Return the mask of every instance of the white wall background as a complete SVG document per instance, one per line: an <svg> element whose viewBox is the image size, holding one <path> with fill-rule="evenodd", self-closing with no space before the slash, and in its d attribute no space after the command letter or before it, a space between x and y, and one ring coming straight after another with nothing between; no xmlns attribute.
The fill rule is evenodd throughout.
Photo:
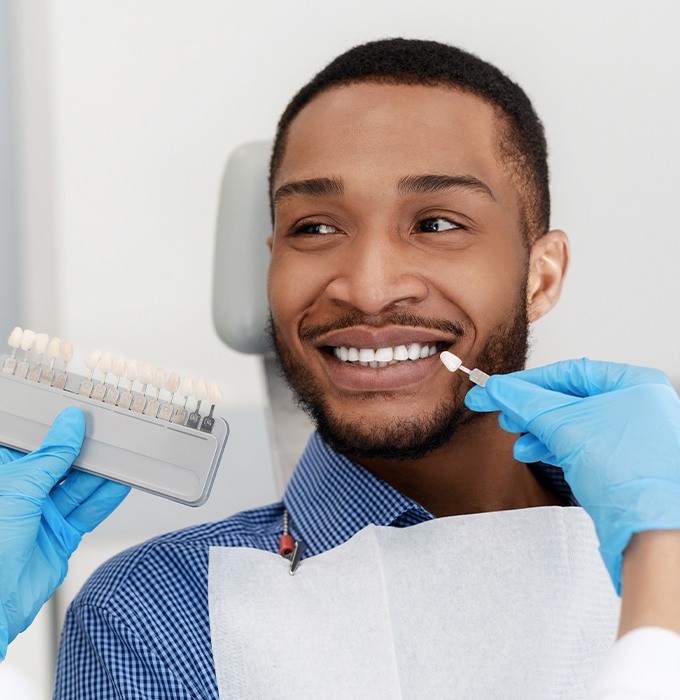
<svg viewBox="0 0 680 700"><path fill-rule="evenodd" d="M71 337L83 352L100 346L180 370L198 372L225 385L229 404L261 405L264 385L252 358L237 355L221 346L210 324L211 259L218 184L226 157L239 142L271 137L278 115L293 92L329 59L354 43L390 35L436 38L461 45L498 64L527 89L545 123L550 141L554 206L553 224L569 231L573 245L573 265L560 307L536 327L533 363L580 355L654 365L680 379L680 329L674 304L680 297L677 187L680 182L680 40L680 6L677 2L616 0L594 2L421 0L417 5L386 0L333 2L262 0L246 2L218 0L35 0L14 3L20 37L21 141L26 168L22 180L23 241L30 254L24 264L32 290L24 316L40 330Z"/></svg>
<svg viewBox="0 0 680 700"><path fill-rule="evenodd" d="M562 302L535 330L534 364L581 355L661 367L680 384L680 325L678 321L680 237L677 207L680 178L680 4L672 1L592 0L553 1L547 0L420 0L416 3L387 0L346 0L342 3L311 0L10 0L14 42L17 183L24 326L72 339L82 353L99 347L219 382L227 394L222 413L240 428L233 454L240 467L220 474L219 498L190 518L205 519L271 499L275 491L262 442L264 385L258 362L224 348L210 325L210 296L213 232L221 171L231 150L244 141L271 137L280 112L296 89L337 53L363 40L396 35L444 40L472 51L500 66L527 89L545 123L551 147L553 224L570 232L574 259ZM75 567L85 576L121 528L119 544L188 522L187 512L136 494L87 548L78 552ZM148 513L147 522L130 532L135 512ZM249 473L249 455L261 468Z"/></svg>

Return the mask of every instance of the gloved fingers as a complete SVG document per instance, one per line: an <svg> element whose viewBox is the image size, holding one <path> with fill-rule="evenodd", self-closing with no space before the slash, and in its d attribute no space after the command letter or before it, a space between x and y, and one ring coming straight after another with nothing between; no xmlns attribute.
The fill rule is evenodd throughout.
<svg viewBox="0 0 680 700"><path fill-rule="evenodd" d="M21 452L7 448L0 448L0 464L6 464L15 461L25 456L26 453Z"/></svg>
<svg viewBox="0 0 680 700"><path fill-rule="evenodd" d="M44 551L50 548L56 549L56 554L59 559L69 558L81 541L82 533L64 518L51 499L47 498L43 504L41 536L43 541L39 543Z"/></svg>
<svg viewBox="0 0 680 700"><path fill-rule="evenodd" d="M581 400L580 398L566 395L555 391L551 391L517 378L513 375L494 375L488 380L484 390L477 387L469 391L465 398L465 402L469 409L482 411L499 410L505 414L505 419L511 421L516 432L529 432L529 424L540 416L550 411L570 405Z"/></svg>
<svg viewBox="0 0 680 700"><path fill-rule="evenodd" d="M75 469L69 472L67 476L61 483L54 487L50 493L50 498L62 516L65 518L95 493L106 480L102 477L98 476Z"/></svg>
<svg viewBox="0 0 680 700"><path fill-rule="evenodd" d="M659 370L616 363L595 361L583 358L579 360L565 360L545 366L516 372L509 375L547 389L578 397L592 396L610 391L642 384L657 383L671 385L665 374Z"/></svg>
<svg viewBox="0 0 680 700"><path fill-rule="evenodd" d="M517 461L527 464L537 462L542 462L550 464L555 464L555 459L550 450L536 437L530 433L526 433L519 438L515 443L513 450L513 455Z"/></svg>
<svg viewBox="0 0 680 700"><path fill-rule="evenodd" d="M497 404L486 390L486 389L480 386L473 386L467 393L464 399L464 403L468 408L477 412L493 412L501 410Z"/></svg>
<svg viewBox="0 0 680 700"><path fill-rule="evenodd" d="M40 483L47 493L65 476L78 454L83 442L85 426L84 417L80 410L70 407L61 412L56 418L40 447L35 451L23 457L21 461L22 471L26 470L26 476L38 474Z"/></svg>
<svg viewBox="0 0 680 700"><path fill-rule="evenodd" d="M130 492L131 487L108 480L103 480L102 484L86 499L66 517L67 522L81 533L90 532L113 512Z"/></svg>
<svg viewBox="0 0 680 700"><path fill-rule="evenodd" d="M505 414L501 412L498 417L498 420L501 428L507 432L514 433L523 433L522 426L517 423Z"/></svg>

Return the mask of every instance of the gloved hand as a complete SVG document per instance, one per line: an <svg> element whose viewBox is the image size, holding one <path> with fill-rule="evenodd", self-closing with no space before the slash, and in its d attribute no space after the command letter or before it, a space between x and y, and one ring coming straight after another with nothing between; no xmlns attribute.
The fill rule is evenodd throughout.
<svg viewBox="0 0 680 700"><path fill-rule="evenodd" d="M680 400L665 375L657 370L584 359L560 362L540 368L491 377L484 388L474 386L466 396L465 404L474 411L501 411L499 422L509 432L526 433L515 442L514 455L518 461L528 463L540 461L561 467L576 498L594 521L600 544L600 551L618 594L621 590L621 568L623 552L634 532L656 529L680 529Z"/></svg>
<svg viewBox="0 0 680 700"><path fill-rule="evenodd" d="M78 545L83 534L92 530L116 508L129 491L129 487L69 468L81 449L84 433L84 416L78 409L68 408L58 416L40 448L29 455L0 447L0 658L4 658L7 644L29 626L42 606L65 577L68 559Z"/></svg>

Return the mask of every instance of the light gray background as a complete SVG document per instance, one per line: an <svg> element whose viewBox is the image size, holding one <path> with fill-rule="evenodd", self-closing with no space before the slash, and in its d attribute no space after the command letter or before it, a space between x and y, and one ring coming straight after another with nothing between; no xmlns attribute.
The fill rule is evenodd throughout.
<svg viewBox="0 0 680 700"><path fill-rule="evenodd" d="M582 356L658 366L680 382L680 328L676 306L680 293L677 189L680 182L680 3L619 1L477 0L368 1L268 0L0 0L0 335L11 330L15 289L21 294L20 324L73 340L79 357L97 347L221 383L226 396L221 412L232 424L232 437L213 497L205 510L191 511L138 493L77 553L62 604L102 556L151 533L211 518L275 498L276 489L265 437L265 385L258 361L222 347L211 326L210 299L213 234L220 177L228 154L241 142L271 137L279 114L294 91L335 54L361 41L395 35L439 39L462 46L497 64L526 88L545 124L551 149L553 224L571 234L574 260L560 305L536 326L532 364ZM24 642L26 666L35 670L36 641ZM5 142L10 128L12 136L12 159ZM10 90L11 115L6 115L6 90ZM2 61L9 50L9 77ZM9 650L18 659L20 645Z"/></svg>

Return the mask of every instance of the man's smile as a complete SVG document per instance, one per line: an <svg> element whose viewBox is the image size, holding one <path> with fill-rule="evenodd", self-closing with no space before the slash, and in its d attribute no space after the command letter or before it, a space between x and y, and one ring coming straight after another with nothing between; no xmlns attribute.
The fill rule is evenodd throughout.
<svg viewBox="0 0 680 700"><path fill-rule="evenodd" d="M426 358L438 352L437 345L430 345L416 342L408 345L387 346L375 349L371 348L361 348L341 346L333 348L333 353L336 358L344 362L355 363L365 367L380 368L400 362L417 360Z"/></svg>
<svg viewBox="0 0 680 700"><path fill-rule="evenodd" d="M319 352L331 382L341 389L352 391L391 391L411 387L424 380L440 366L436 361L439 353L454 346L462 336L426 328L392 326L379 328L367 326L356 326L327 333L316 339L314 345Z"/></svg>

